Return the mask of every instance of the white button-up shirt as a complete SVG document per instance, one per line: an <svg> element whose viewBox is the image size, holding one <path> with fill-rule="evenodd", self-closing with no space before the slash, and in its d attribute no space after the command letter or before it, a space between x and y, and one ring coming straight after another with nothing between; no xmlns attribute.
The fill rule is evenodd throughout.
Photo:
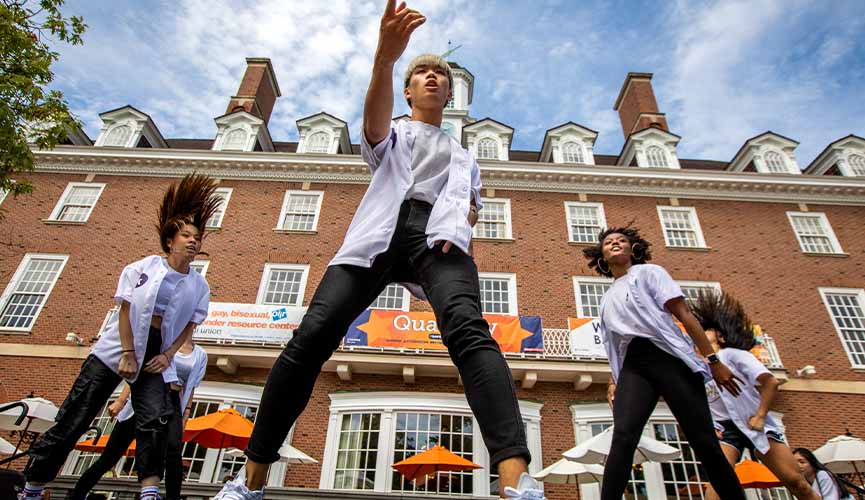
<svg viewBox="0 0 865 500"><path fill-rule="evenodd" d="M362 132L361 153L372 172L372 179L349 227L343 244L329 265L347 264L370 268L377 255L387 250L396 227L400 207L414 181L411 165L411 158L414 135L408 122L400 121L392 125L389 137L374 147L370 146ZM450 141L451 151L448 181L433 206L426 229L428 246L432 248L436 241L449 241L467 254L472 235L472 229L467 219L472 196L479 211L482 207L480 194L481 184L479 167L473 156L451 137Z"/></svg>
<svg viewBox="0 0 865 500"><path fill-rule="evenodd" d="M153 255L128 265L122 272L114 298L119 306L124 300L130 304L130 320L139 372L143 364L156 297L161 283L168 270L164 257ZM198 272L190 268L188 275L178 282L173 295L163 315L161 326L162 339L161 352L166 351L177 339L189 322L200 324L208 315L210 293L208 284ZM122 352L119 330L119 313L108 325L90 352L116 373ZM162 374L165 383L176 383L178 379L173 362ZM128 381L131 383L137 380L138 373Z"/></svg>

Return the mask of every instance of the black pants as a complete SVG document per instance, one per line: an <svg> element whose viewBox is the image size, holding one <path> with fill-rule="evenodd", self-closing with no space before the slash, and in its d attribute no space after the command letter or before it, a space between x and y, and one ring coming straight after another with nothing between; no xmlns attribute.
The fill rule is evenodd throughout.
<svg viewBox="0 0 865 500"><path fill-rule="evenodd" d="M661 350L647 339L638 338L631 341L619 377L614 400L614 428L610 453L605 466L601 498L605 500L621 500L629 478L635 451L644 428L656 406L659 396L663 397L679 424L696 456L702 464L712 485L722 500L744 500L745 496L733 469L724 456L713 428L702 376L691 371L683 361Z"/></svg>
<svg viewBox="0 0 865 500"><path fill-rule="evenodd" d="M472 258L454 246L445 254L439 247L428 249L425 231L431 208L427 203L411 200L402 204L395 232L387 251L377 256L371 268L343 265L328 267L294 336L274 364L265 386L254 429L246 453L253 461L270 464L279 459L278 450L292 425L306 406L322 366L337 348L351 323L391 281L405 281L420 283L434 310L443 341L462 378L468 402L477 420L494 467L503 459L520 456L530 461L524 429L509 368L481 313L477 269Z"/></svg>
<svg viewBox="0 0 865 500"><path fill-rule="evenodd" d="M98 459L80 476L71 494L71 500L84 500L102 477L118 463L135 438L136 432L136 418L134 416L124 421L118 422L114 427L104 450ZM177 410L171 417L168 426L168 439L165 463L166 500L176 500L180 498L183 470L181 453L182 449L182 420L179 409L180 405L179 394L173 390L172 401Z"/></svg>
<svg viewBox="0 0 865 500"><path fill-rule="evenodd" d="M29 482L46 483L52 481L57 475L68 455L102 409L122 378L93 355L88 355L70 392L55 417L55 425L43 434L30 449L30 459L24 472ZM161 374L151 374L141 371L137 380L132 386L133 407L136 414L136 468L140 478L152 476L163 476L165 454L167 425L169 418L175 410L171 406L168 387L164 382ZM161 351L161 331L151 327L149 335L144 364Z"/></svg>

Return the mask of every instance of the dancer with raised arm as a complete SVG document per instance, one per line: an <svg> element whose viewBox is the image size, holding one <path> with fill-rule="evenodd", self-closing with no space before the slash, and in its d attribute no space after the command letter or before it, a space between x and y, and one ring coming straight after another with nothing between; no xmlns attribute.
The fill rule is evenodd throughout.
<svg viewBox="0 0 865 500"><path fill-rule="evenodd" d="M216 499L260 499L269 465L279 459L278 449L309 400L322 365L334 353L352 321L392 282L409 282L420 286L434 311L443 340L462 380L468 402L477 420L493 465L497 469L504 492L510 498L543 499L540 485L526 473L530 456L511 372L481 313L478 270L469 252L472 229L481 208L479 167L469 152L440 128L444 108L451 97L453 80L448 63L439 56L425 55L412 60L404 76L404 96L411 108L411 120L392 124L393 100L392 80L395 64L406 48L413 31L427 20L420 12L389 0L382 18L370 84L365 101L361 151L372 173L371 181L349 227L343 245L329 265L294 336L274 364L265 386L255 425L247 451L246 479L228 482ZM365 477L358 475L355 479L361 486Z"/></svg>

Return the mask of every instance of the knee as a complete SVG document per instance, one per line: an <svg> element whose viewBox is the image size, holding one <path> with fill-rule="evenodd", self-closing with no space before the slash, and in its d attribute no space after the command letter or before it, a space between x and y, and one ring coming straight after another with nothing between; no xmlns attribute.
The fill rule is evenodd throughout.
<svg viewBox="0 0 865 500"><path fill-rule="evenodd" d="M642 435L643 426L615 425L613 431L611 447L618 448L625 448L637 445Z"/></svg>

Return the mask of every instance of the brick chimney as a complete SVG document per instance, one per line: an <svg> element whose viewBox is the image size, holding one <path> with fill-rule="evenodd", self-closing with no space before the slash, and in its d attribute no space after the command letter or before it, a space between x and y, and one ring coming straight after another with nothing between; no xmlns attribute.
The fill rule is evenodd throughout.
<svg viewBox="0 0 865 500"><path fill-rule="evenodd" d="M268 122L276 100L281 94L270 59L266 58L246 58L247 67L239 88L236 95L231 98L227 108L226 113L243 110Z"/></svg>
<svg viewBox="0 0 865 500"><path fill-rule="evenodd" d="M651 82L653 73L638 73L630 72L626 77L615 103L614 108L619 114L625 139L635 132L642 130L651 126L655 126L665 131L670 132L664 113L659 113Z"/></svg>

